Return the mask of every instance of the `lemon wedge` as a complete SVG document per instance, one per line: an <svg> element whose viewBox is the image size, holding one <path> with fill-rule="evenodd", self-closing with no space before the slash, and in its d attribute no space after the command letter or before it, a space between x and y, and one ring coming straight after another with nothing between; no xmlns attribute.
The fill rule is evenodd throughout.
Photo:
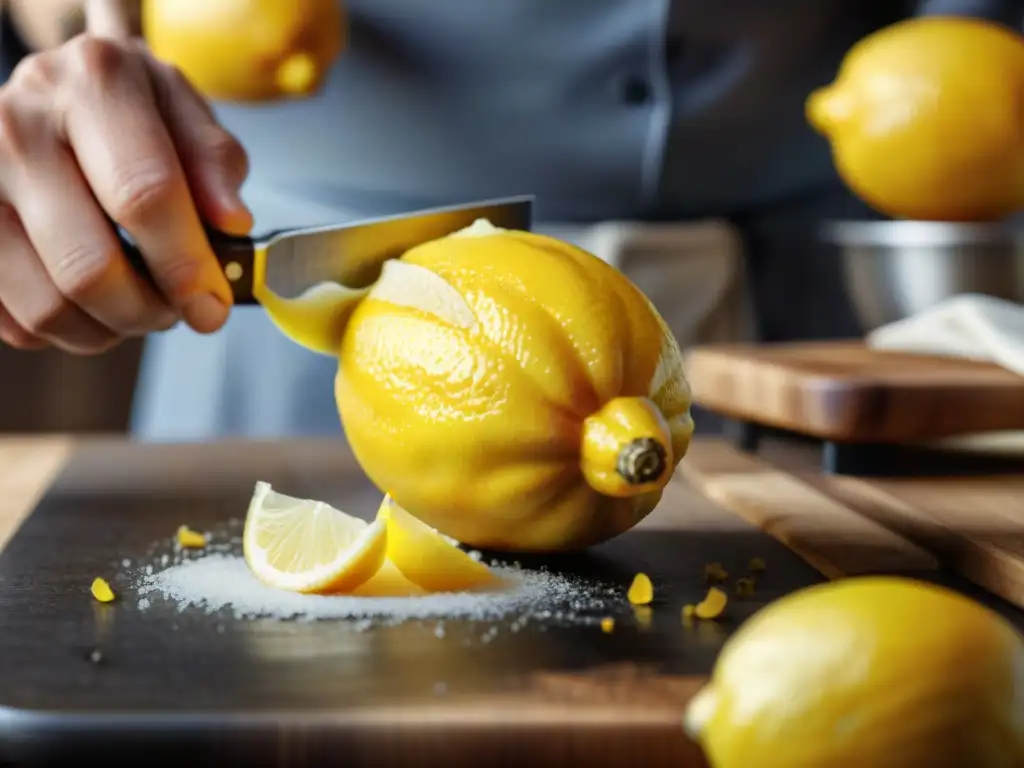
<svg viewBox="0 0 1024 768"><path fill-rule="evenodd" d="M501 586L501 579L483 563L477 561L457 547L457 543L417 519L386 495L378 512L377 520L386 522L387 534L387 559L410 581L428 592L451 592Z"/></svg>
<svg viewBox="0 0 1024 768"><path fill-rule="evenodd" d="M269 586L301 593L348 593L367 582L382 568L387 551L387 525L380 518L369 524L319 501L295 498L275 492L269 483L257 482L248 511L243 536L243 551L247 563L256 577Z"/></svg>
<svg viewBox="0 0 1024 768"><path fill-rule="evenodd" d="M427 591L407 579L390 560L386 560L381 568L371 579L352 591L352 596L377 598L384 597L415 597L427 595Z"/></svg>

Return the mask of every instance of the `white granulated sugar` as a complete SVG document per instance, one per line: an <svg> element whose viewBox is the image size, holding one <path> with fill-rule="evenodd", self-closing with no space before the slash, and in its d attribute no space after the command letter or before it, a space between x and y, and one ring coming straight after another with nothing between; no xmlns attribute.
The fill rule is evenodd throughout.
<svg viewBox="0 0 1024 768"><path fill-rule="evenodd" d="M197 609L209 613L228 611L238 618L266 618L319 620L340 619L361 620L364 629L381 620L390 623L414 620L455 618L486 621L515 616L509 630L518 631L531 619L588 624L597 622L612 603L621 603L622 597L610 589L546 571L531 571L517 567L497 566L494 571L509 584L503 591L446 593L411 597L370 597L305 595L278 590L264 585L252 574L243 558L233 554L209 553L202 557L181 561L153 574L146 570L136 581L137 589L149 606L156 596L174 602L180 610ZM444 627L440 623L434 633L444 638ZM485 641L494 639L495 631Z"/></svg>

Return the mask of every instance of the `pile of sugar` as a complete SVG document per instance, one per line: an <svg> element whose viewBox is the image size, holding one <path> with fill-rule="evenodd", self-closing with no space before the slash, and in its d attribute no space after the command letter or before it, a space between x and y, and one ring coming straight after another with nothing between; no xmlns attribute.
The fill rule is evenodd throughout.
<svg viewBox="0 0 1024 768"><path fill-rule="evenodd" d="M412 620L451 618L487 621L515 615L521 625L533 619L573 623L595 623L614 604L622 600L615 590L554 573L498 565L493 569L509 583L503 591L446 593L412 597L367 597L302 595L268 587L255 578L241 556L220 552L177 562L161 571L145 570L136 580L140 609L147 609L155 596L169 600L181 609L198 609L208 613L228 611L238 618L260 618L326 620L330 619L383 620L391 623Z"/></svg>

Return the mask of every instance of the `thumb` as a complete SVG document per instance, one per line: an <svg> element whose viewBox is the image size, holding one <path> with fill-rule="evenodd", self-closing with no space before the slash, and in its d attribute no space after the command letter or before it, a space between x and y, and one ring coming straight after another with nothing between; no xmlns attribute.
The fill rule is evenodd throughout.
<svg viewBox="0 0 1024 768"><path fill-rule="evenodd" d="M140 0L85 0L84 7L87 31L90 35L126 41L140 34Z"/></svg>

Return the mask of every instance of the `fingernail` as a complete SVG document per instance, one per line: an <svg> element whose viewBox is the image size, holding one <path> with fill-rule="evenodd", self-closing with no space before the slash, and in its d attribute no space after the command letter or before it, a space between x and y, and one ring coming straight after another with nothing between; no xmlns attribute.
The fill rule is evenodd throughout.
<svg viewBox="0 0 1024 768"><path fill-rule="evenodd" d="M226 321L229 310L228 306L213 294L197 294L183 308L183 313L187 322L192 329L200 333L210 333L219 329Z"/></svg>

